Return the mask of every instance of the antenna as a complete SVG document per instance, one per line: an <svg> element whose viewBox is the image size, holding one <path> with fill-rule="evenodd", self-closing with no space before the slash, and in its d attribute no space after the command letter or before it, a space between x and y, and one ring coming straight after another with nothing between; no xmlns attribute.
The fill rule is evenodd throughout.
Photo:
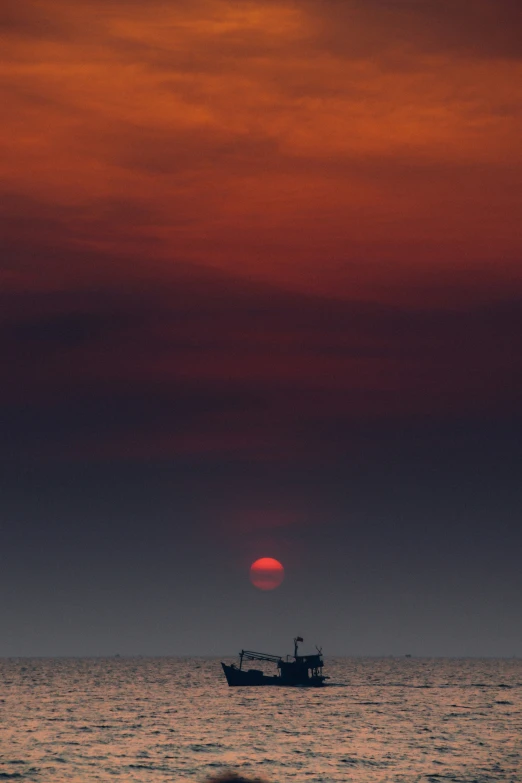
<svg viewBox="0 0 522 783"><path fill-rule="evenodd" d="M302 637L298 636L294 638L294 658L297 658L298 644L299 642L303 642L304 640Z"/></svg>

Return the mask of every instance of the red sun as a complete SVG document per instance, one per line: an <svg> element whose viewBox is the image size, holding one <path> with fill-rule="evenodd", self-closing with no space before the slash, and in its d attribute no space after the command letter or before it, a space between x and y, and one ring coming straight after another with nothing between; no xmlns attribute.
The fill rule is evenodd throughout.
<svg viewBox="0 0 522 783"><path fill-rule="evenodd" d="M250 579L253 585L258 588L265 591L272 590L280 586L284 578L284 569L281 563L277 559L266 557L257 560L251 565L250 572Z"/></svg>

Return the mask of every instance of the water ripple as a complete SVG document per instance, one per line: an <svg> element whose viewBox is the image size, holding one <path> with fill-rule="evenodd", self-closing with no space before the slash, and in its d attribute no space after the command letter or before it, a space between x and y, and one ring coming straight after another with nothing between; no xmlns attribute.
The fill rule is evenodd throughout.
<svg viewBox="0 0 522 783"><path fill-rule="evenodd" d="M522 690L522 663L514 660L341 659L327 660L328 671L336 685L317 692L304 689L228 689L216 659L118 659L0 660L2 695L0 717L0 780L25 780L43 783L88 783L118 777L126 783L158 783L196 781L227 768L284 783L306 780L312 783L386 783L517 783L521 780Z"/></svg>

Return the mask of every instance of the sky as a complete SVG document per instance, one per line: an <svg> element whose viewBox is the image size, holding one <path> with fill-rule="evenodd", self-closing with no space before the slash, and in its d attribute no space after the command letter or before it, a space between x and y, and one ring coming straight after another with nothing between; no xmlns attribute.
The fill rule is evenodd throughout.
<svg viewBox="0 0 522 783"><path fill-rule="evenodd" d="M295 634L333 655L521 656L522 652L522 104L522 8L518 0L79 0L3 0L0 12L0 223L0 358L0 655L220 655L244 648L290 653ZM274 591L257 591L247 576L254 559L277 557L285 567L285 582Z"/></svg>

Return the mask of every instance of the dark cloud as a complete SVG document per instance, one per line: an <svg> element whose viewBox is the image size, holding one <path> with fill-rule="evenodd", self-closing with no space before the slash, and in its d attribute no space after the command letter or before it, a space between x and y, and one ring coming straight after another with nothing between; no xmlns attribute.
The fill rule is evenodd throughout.
<svg viewBox="0 0 522 783"><path fill-rule="evenodd" d="M262 422L264 450L271 441L273 453L308 441L318 455L342 449L351 427L389 419L406 421L426 417L483 415L492 419L516 414L522 392L521 343L517 326L522 321L522 302L519 298L483 304L464 303L458 308L382 305L292 293L183 265L168 284L103 290L10 297L11 306L5 308L0 343L10 368L9 381L2 389L4 424L4 457L18 444L47 443L50 452L75 445L75 454L88 453L94 440L124 454L130 439L135 454L155 452L178 454L193 440L212 442L212 450L256 452Z"/></svg>
<svg viewBox="0 0 522 783"><path fill-rule="evenodd" d="M4 36L25 37L37 39L60 39L68 36L68 27L50 5L46 12L40 3L35 3L30 0L4 0L0 9L0 33Z"/></svg>
<svg viewBox="0 0 522 783"><path fill-rule="evenodd" d="M371 57L389 62L390 51L400 59L400 54L433 55L440 54L453 56L519 59L522 55L522 9L517 0L473 0L383 0L328 0L324 3L311 0L305 4L314 15L325 47L347 57Z"/></svg>

